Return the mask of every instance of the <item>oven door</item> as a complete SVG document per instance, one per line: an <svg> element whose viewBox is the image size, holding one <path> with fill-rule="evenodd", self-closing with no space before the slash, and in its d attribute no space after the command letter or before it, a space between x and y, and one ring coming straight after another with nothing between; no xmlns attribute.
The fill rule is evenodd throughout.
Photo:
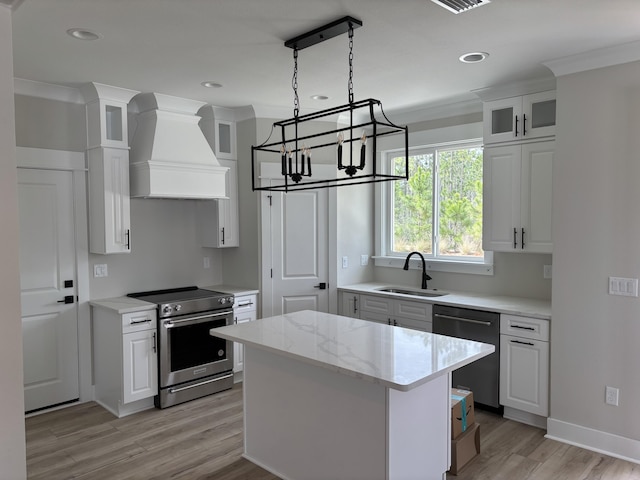
<svg viewBox="0 0 640 480"><path fill-rule="evenodd" d="M232 370L233 366L233 342L209 335L210 329L233 324L233 312L228 310L209 313L203 312L197 314L161 320L159 327L159 373L160 389L166 387Z"/></svg>

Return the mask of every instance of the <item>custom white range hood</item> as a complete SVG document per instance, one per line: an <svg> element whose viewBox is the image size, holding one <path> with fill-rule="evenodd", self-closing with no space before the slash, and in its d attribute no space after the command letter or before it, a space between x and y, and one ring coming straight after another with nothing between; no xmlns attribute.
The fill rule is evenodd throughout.
<svg viewBox="0 0 640 480"><path fill-rule="evenodd" d="M146 93L135 96L131 103L131 112L135 114L135 130L131 141L130 162L130 193L132 197L191 199L210 199L227 197L225 178L228 168L220 165L198 124L201 118L195 114L206 103L155 93Z"/></svg>

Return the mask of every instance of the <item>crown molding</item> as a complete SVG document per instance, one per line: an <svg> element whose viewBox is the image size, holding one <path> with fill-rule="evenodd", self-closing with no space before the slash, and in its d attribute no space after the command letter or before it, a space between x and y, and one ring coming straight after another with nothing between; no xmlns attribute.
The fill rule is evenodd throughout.
<svg viewBox="0 0 640 480"><path fill-rule="evenodd" d="M542 63L546 66L553 72L556 77L577 73L581 72L640 60L640 41L633 42L581 53L576 55L568 56L548 61Z"/></svg>
<svg viewBox="0 0 640 480"><path fill-rule="evenodd" d="M471 91L475 94L484 102L542 92L556 89L556 78L551 76L500 85L479 89Z"/></svg>
<svg viewBox="0 0 640 480"><path fill-rule="evenodd" d="M42 98L70 103L84 104L85 101L81 91L76 88L57 85L18 78L14 78L14 94Z"/></svg>

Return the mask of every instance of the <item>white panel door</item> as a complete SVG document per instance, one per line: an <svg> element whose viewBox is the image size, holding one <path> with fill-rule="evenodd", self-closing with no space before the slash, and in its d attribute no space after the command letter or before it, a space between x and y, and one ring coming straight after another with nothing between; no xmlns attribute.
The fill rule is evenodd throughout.
<svg viewBox="0 0 640 480"><path fill-rule="evenodd" d="M27 412L79 399L78 354L78 319L76 297L74 215L72 173L63 171L18 169L18 194L20 221L20 255L25 397L25 408ZM74 303L63 303L66 296Z"/></svg>
<svg viewBox="0 0 640 480"><path fill-rule="evenodd" d="M321 284L326 284L328 280L328 267L327 192L323 189L284 193L271 192L270 232L262 231L269 236L271 247L271 258L267 260L265 267L271 262L270 289L266 287L263 305L263 317L304 310L328 312L329 302L328 287L320 288Z"/></svg>

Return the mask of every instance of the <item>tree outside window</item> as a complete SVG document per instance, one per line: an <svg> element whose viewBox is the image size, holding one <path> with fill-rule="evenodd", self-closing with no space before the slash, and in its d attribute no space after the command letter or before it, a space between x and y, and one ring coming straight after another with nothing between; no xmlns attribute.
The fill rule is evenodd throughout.
<svg viewBox="0 0 640 480"><path fill-rule="evenodd" d="M392 217L390 252L400 254L415 251L437 258L468 260L482 260L484 255L482 247L482 150L480 145L412 149L409 159L409 180L393 182L391 199ZM404 156L391 155L391 164L396 174L404 170Z"/></svg>

